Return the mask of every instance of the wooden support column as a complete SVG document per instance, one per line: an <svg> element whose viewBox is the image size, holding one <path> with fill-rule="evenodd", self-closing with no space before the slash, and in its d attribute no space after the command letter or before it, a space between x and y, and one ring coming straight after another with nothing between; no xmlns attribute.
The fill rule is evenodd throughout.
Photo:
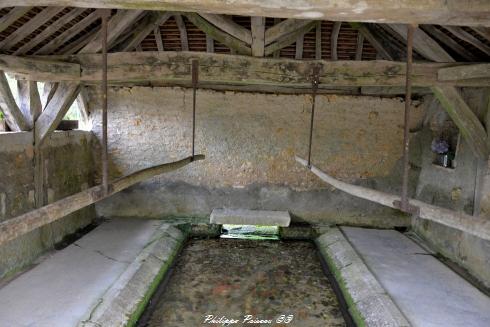
<svg viewBox="0 0 490 327"><path fill-rule="evenodd" d="M164 48L163 41L160 29L160 26L156 26L154 30L154 33L157 46L158 51L164 51Z"/></svg>
<svg viewBox="0 0 490 327"><path fill-rule="evenodd" d="M251 21L252 43L251 47L252 49L252 56L257 57L264 57L265 37L265 17L259 17L255 16L251 17Z"/></svg>
<svg viewBox="0 0 490 327"><path fill-rule="evenodd" d="M486 160L488 156L488 140L487 133L479 120L473 111L468 106L455 87L449 86L438 85L431 88L435 95L454 122L458 127L462 135L466 140L476 157Z"/></svg>
<svg viewBox="0 0 490 327"><path fill-rule="evenodd" d="M297 60L299 60L303 58L303 50L304 38L304 34L301 34L296 40L295 58Z"/></svg>
<svg viewBox="0 0 490 327"><path fill-rule="evenodd" d="M101 87L102 103L102 150L101 156L102 162L102 184L104 195L108 195L109 191L108 151L107 113L108 102L107 95L108 91L107 80L107 58L108 44L107 46L108 38L108 19L110 15L110 11L102 11L101 14L102 23L101 25L101 29L102 67L102 83Z"/></svg>
<svg viewBox="0 0 490 327"><path fill-rule="evenodd" d="M214 53L214 40L208 35L206 35L206 51L209 53Z"/></svg>
<svg viewBox="0 0 490 327"><path fill-rule="evenodd" d="M406 74L405 97L404 124L404 137L403 160L402 190L400 208L403 212L409 212L408 193L409 167L409 146L410 138L409 131L410 117L412 86L412 72L413 50L413 46L414 32L417 27L413 25L407 25L407 55Z"/></svg>

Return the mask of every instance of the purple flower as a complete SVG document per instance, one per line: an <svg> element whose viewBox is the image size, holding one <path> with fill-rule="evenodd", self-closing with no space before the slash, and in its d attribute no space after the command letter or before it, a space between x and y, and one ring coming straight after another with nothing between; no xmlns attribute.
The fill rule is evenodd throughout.
<svg viewBox="0 0 490 327"><path fill-rule="evenodd" d="M449 148L449 147L448 143L444 140L439 139L439 140L436 139L432 141L431 147L432 151L438 154L445 154L448 152Z"/></svg>

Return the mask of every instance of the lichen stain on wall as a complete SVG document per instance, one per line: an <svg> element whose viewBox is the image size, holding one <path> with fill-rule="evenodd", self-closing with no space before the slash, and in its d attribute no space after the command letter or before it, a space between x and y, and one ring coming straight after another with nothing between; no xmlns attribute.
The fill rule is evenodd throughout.
<svg viewBox="0 0 490 327"><path fill-rule="evenodd" d="M295 162L294 155L306 157L307 153L311 107L311 95L277 95L199 90L197 94L196 146L197 152L206 154L206 160L167 175L157 178L155 182L180 181L194 185L216 188L229 187L243 187L256 183L287 186L297 190L318 189L326 186ZM328 95L318 95L317 101L312 152L312 162L329 173L345 180L386 176L391 173L402 152L403 116L404 104L401 99ZM175 160L189 155L191 147L192 91L178 88L158 88L134 87L130 88L111 88L109 95L109 149L113 173L124 174L156 164ZM94 131L100 136L101 125L95 89L91 89L91 103L95 118ZM418 125L424 114L423 106L414 106L412 112L411 127Z"/></svg>

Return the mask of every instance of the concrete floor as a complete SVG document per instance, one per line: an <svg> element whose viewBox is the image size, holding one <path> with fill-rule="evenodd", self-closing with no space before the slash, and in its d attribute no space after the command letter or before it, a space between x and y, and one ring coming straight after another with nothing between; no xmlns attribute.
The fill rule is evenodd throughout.
<svg viewBox="0 0 490 327"><path fill-rule="evenodd" d="M343 227L342 230L348 239L378 280L413 326L436 327L462 327L486 327L490 326L490 298L485 295L443 264L414 242L399 232L391 230L383 230Z"/></svg>
<svg viewBox="0 0 490 327"><path fill-rule="evenodd" d="M148 243L160 225L162 221L135 219L117 219L102 224L94 230L63 250L55 252L37 266L14 279L0 289L0 327L30 326L43 327L59 327L76 326L80 320L87 318L87 314L99 303L100 299L107 289L113 284Z"/></svg>

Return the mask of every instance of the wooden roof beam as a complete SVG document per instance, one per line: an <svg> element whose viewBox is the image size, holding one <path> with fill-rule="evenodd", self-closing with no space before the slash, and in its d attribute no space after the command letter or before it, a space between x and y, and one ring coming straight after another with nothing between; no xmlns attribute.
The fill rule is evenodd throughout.
<svg viewBox="0 0 490 327"><path fill-rule="evenodd" d="M157 28L170 18L172 14L168 12L163 13L161 12L151 12L142 20L126 40L122 43L120 47L116 47L118 51L129 51L133 49L143 41L146 37L148 35ZM160 36L160 42L161 40L161 34Z"/></svg>
<svg viewBox="0 0 490 327"><path fill-rule="evenodd" d="M321 1L315 0L267 0L236 0L231 4L225 1L217 0L120 0L2 0L2 6L69 6L91 8L159 10L166 11L201 12L234 15L310 19L356 22L397 23L410 24L428 24L474 26L490 26L490 2L481 0L431 0L407 0L403 1L381 0L366 0L361 2L340 0Z"/></svg>
<svg viewBox="0 0 490 327"><path fill-rule="evenodd" d="M310 21L309 23L297 30L291 33L285 35L278 39L274 42L265 47L264 51L266 56L270 55L279 50L292 44L296 42L298 38L308 32L316 26L316 21Z"/></svg>
<svg viewBox="0 0 490 327"><path fill-rule="evenodd" d="M202 17L212 24L219 28L225 32L244 42L249 45L253 44L252 43L252 38L251 31L234 22L231 18L222 15L203 13L199 13L201 17Z"/></svg>
<svg viewBox="0 0 490 327"><path fill-rule="evenodd" d="M29 11L33 8L31 7L14 7L14 8L10 10L7 14L0 18L0 32L4 31L6 29L13 23L23 16Z"/></svg>

